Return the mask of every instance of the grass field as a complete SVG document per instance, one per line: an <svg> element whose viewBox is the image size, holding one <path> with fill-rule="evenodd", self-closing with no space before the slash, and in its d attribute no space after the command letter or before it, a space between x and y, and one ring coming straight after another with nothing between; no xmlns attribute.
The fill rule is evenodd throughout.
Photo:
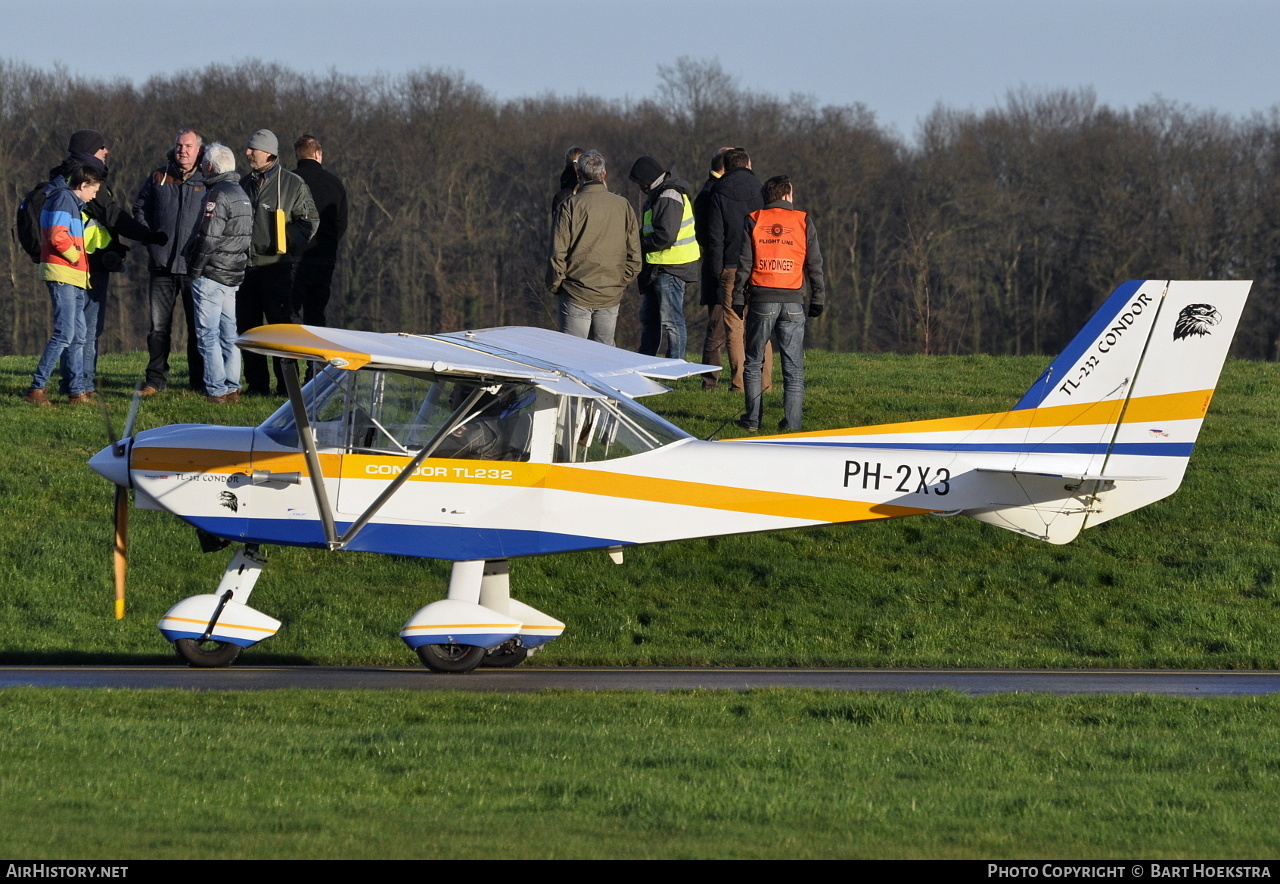
<svg viewBox="0 0 1280 884"><path fill-rule="evenodd" d="M630 856L1133 857L1266 857L1276 855L1280 781L1276 700L825 695L818 693L482 696L321 693L231 694L0 690L0 854L33 858ZM1056 548L967 520L928 518L679 543L630 551L620 568L596 552L513 562L514 593L570 624L564 636L533 660L539 665L612 664L1280 668L1280 553L1275 549L1280 365L1229 362L1183 488L1171 498ZM110 487L83 465L106 440L96 409L35 410L19 402L34 360L0 357L0 512L8 529L0 538L0 662L170 663L174 659L153 625L173 601L214 587L228 554L200 555L192 530L163 513L133 513L129 618L111 620ZM286 622L279 636L245 653L241 663L413 664L396 631L414 609L444 594L447 568L424 560L274 548L254 604ZM820 428L991 411L1009 407L1048 362L1043 359L809 355L807 427ZM703 394L693 382L648 403L697 435L711 434L742 407L731 393ZM178 422L257 423L276 403L257 402L216 410L186 393L146 401L139 428ZM145 359L133 354L103 358L103 389L117 393L117 421Z"/></svg>
<svg viewBox="0 0 1280 884"><path fill-rule="evenodd" d="M1277 364L1230 362L1181 491L1164 501L1085 533L1069 547L1052 546L962 518L918 518L677 543L627 550L625 565L612 566L602 551L523 559L512 562L512 593L569 624L564 636L534 658L539 665L616 664L1280 668L1280 556L1275 545L1280 445ZM105 442L101 414L91 407L34 410L19 401L32 360L7 357L0 364L0 514L11 529L0 536L0 619L17 627L0 640L0 663L63 660L152 662L171 658L153 625L174 601L213 589L231 553L200 554L193 530L168 514L134 510L130 528L130 617L111 620L110 486L84 464ZM284 621L281 633L242 656L243 663L277 662L414 664L416 659L395 636L409 614L444 593L448 566L430 560L268 547L269 564L255 592L254 605ZM991 411L1009 407L1044 367L1044 359L833 356L816 352L810 356L808 426L818 428ZM139 427L182 422L256 423L278 404L269 400L218 410L185 391L146 400ZM674 393L647 401L699 436L712 433L742 405L731 393L703 394L694 380ZM105 389L118 391L119 421L143 359L138 355L105 358Z"/></svg>
<svg viewBox="0 0 1280 884"><path fill-rule="evenodd" d="M189 692L0 691L6 740L0 759L0 856L31 858L647 858L710 857L1053 858L1267 858L1280 852L1275 822L1280 812L1280 701L1276 698L1199 701L1144 698L961 697L953 694L858 695L795 691L749 693L464 695L411 692L295 692L206 695Z"/></svg>

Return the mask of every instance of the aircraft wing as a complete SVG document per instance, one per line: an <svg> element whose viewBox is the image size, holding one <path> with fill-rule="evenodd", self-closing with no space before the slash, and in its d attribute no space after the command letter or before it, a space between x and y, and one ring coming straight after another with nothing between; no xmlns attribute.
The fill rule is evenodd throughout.
<svg viewBox="0 0 1280 884"><path fill-rule="evenodd" d="M632 398L669 391L659 381L719 371L719 367L642 355L546 329L526 327L506 327L432 335L413 335L405 333L380 333L287 324L260 326L241 335L236 342L242 349L271 356L319 361L350 370L366 367L425 371L448 375L525 380L561 395L593 396L583 385L602 385Z"/></svg>

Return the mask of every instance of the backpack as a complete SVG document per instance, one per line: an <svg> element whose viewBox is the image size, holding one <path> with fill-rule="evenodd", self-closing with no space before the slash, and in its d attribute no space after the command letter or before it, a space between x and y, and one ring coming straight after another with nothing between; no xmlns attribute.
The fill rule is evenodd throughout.
<svg viewBox="0 0 1280 884"><path fill-rule="evenodd" d="M43 182L26 194L19 204L13 229L14 237L35 263L39 265L41 257L41 233L40 216L48 195L48 182Z"/></svg>

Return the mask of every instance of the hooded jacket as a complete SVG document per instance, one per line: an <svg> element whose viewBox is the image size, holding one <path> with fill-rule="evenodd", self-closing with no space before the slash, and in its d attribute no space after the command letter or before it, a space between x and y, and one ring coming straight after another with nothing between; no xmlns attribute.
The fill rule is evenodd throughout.
<svg viewBox="0 0 1280 884"><path fill-rule="evenodd" d="M42 281L68 284L84 289L89 289L89 263L85 240L86 205L64 182L57 185L51 185L40 216L41 234L41 252L40 277Z"/></svg>
<svg viewBox="0 0 1280 884"><path fill-rule="evenodd" d="M152 172L144 183L133 204L133 219L150 231L163 231L169 238L164 245L148 244L149 268L152 272L165 272L180 275L189 273L186 258L190 243L198 230L205 201L206 185L198 156L195 169L185 179L174 161L173 148L167 153L168 163Z"/></svg>
<svg viewBox="0 0 1280 884"><path fill-rule="evenodd" d="M89 268L92 273L109 272L121 269L129 248L119 241L120 235L138 241L146 241L151 237L148 229L135 221L115 199L109 177L109 167L94 155L73 153L49 173L53 186L65 186L76 168L87 167L96 169L103 174L103 183L96 197L86 205L85 211L89 218L105 228L111 240L89 256Z"/></svg>
<svg viewBox="0 0 1280 884"><path fill-rule="evenodd" d="M690 283L699 281L699 248L694 234L695 226L688 182L680 178L674 167L665 173L660 182L646 193L647 198L644 205L641 243L648 273L664 272ZM692 246L687 249L694 257L691 261L676 263L652 260L652 254L669 250L678 245Z"/></svg>

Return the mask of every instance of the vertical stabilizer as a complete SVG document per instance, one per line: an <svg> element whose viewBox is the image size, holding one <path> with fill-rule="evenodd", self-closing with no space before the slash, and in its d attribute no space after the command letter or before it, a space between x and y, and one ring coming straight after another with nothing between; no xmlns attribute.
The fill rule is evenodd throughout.
<svg viewBox="0 0 1280 884"><path fill-rule="evenodd" d="M1086 529L1166 497L1179 488L1251 286L1249 281L1177 281L1149 280L1124 283L1107 299L1076 338L1041 376L1000 424L1034 428L1001 467L988 460L988 468L1006 472L1006 498L1011 504L1021 496L1027 502L1016 505L994 505L967 512L971 517L1055 543L1066 543Z"/></svg>
<svg viewBox="0 0 1280 884"><path fill-rule="evenodd" d="M1179 487L1210 403L1251 286L1251 281L1169 281L1140 365L1100 472L1103 477L1115 479L1115 487L1098 495L1098 501L1083 525L1088 528L1166 497Z"/></svg>

